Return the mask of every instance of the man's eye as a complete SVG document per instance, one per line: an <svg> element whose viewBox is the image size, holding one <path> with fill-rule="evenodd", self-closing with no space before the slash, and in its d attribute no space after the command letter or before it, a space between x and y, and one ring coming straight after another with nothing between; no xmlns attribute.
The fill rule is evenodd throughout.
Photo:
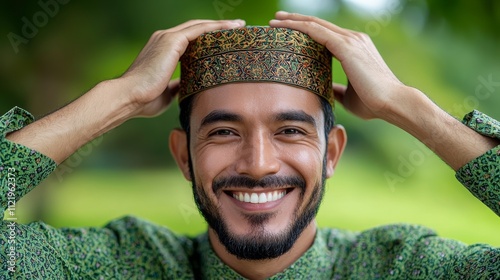
<svg viewBox="0 0 500 280"><path fill-rule="evenodd" d="M302 132L300 130L292 128L287 128L289 129L284 129L282 132L282 134L302 134Z"/></svg>
<svg viewBox="0 0 500 280"><path fill-rule="evenodd" d="M234 135L234 133L230 130L224 129L220 129L222 130L218 130L210 134L212 135L221 136L225 136Z"/></svg>

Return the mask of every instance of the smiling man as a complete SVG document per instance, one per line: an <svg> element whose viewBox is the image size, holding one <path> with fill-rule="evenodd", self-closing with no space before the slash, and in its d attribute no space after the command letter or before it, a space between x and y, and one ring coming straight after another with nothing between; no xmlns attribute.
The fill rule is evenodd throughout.
<svg viewBox="0 0 500 280"><path fill-rule="evenodd" d="M331 75L331 55L325 47L315 42L306 34L289 29L264 27L250 27L206 33L192 42L181 60L182 70L182 80L180 92L181 120L183 130L174 131L170 141L173 154L187 179L192 180L195 200L210 227L209 237L216 252L222 256L226 250L239 259L261 260L281 257L280 263L283 268L290 264L283 255L290 256L299 255L309 247L316 231L313 221L321 201L325 180L332 175L334 167L345 145L345 133L342 127L333 127Z"/></svg>
<svg viewBox="0 0 500 280"><path fill-rule="evenodd" d="M0 164L3 211L28 192L82 145L131 118L160 114L178 93L179 97L181 129L171 131L170 149L184 176L191 181L195 201L208 224L208 231L196 237L180 236L165 228L134 217L122 218L111 222L103 228L55 229L41 222L22 225L10 222L8 212L2 224L1 244L8 248L1 255L4 276L24 278L69 279L265 279L409 279L498 278L500 250L486 245L468 245L438 237L431 229L412 225L391 225L358 232L316 227L315 216L322 199L326 179L332 176L347 141L343 126L334 125L333 100L337 100L354 114L364 119L379 118L403 129L427 145L457 172L457 178L476 196L496 213L500 214L499 154L500 123L475 110L462 123L448 115L418 90L402 84L392 73L366 35L348 30L314 17L278 12L270 27L244 27L243 21L192 21L170 29L156 32L131 66L120 78L103 82L67 106L31 124L32 116L16 107L1 118ZM331 55L339 60L350 82L348 87L331 83ZM179 59L181 63L181 82L170 80Z"/></svg>

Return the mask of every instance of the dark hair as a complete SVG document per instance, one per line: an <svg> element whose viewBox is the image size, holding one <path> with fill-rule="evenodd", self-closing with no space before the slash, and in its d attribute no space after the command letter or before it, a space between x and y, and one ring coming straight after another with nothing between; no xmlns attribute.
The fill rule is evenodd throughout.
<svg viewBox="0 0 500 280"><path fill-rule="evenodd" d="M192 109L195 99L196 95L191 95L182 100L179 105L180 109L180 113L179 118L182 129L186 132L188 144L189 146L190 136L190 118ZM318 96L316 97L319 98L324 116L325 120L324 126L325 136L326 143L328 143L328 136L330 131L333 127L335 123L335 117L333 111L332 105L325 99Z"/></svg>

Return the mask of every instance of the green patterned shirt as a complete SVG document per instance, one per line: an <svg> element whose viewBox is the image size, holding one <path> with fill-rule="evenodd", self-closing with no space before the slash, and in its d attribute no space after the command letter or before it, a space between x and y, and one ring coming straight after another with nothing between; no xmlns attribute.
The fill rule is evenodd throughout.
<svg viewBox="0 0 500 280"><path fill-rule="evenodd" d="M28 112L16 107L0 118L0 177L2 220L0 227L0 279L213 279L242 279L242 277L222 262L212 250L206 233L195 237L189 237L176 234L164 227L133 217L126 217L112 221L103 228L54 228L42 222L26 224L17 224L9 211L17 201L36 186L56 168L55 161L24 146L5 140L5 134L23 127L34 120ZM318 230L313 245L292 265L270 279L500 279L500 249L480 244L468 246L460 242L437 237L434 231L421 226L399 224L379 227L361 232L354 232L327 228ZM479 199L496 213L500 215L500 145L457 170L456 178ZM500 139L500 123L476 110L465 117L464 124L484 135Z"/></svg>

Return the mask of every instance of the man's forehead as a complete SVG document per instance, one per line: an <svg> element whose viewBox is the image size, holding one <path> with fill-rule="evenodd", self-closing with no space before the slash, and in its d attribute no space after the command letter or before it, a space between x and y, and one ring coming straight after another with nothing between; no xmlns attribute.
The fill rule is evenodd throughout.
<svg viewBox="0 0 500 280"><path fill-rule="evenodd" d="M214 31L202 35L190 44L181 59L181 87L179 95L179 102L185 98L226 84L263 82L278 83L300 88L313 93L327 100L333 105L333 92L331 82L331 54L325 47L315 42L306 34L289 29L265 27L247 27L236 29Z"/></svg>
<svg viewBox="0 0 500 280"><path fill-rule="evenodd" d="M208 89L201 92L195 96L192 109L192 116L200 121L201 119L214 112L222 112L236 116L256 119L269 118L277 120L284 120L286 115L295 113L302 112L315 118L321 117L321 103L319 97L307 90L278 83L235 83L218 86Z"/></svg>

